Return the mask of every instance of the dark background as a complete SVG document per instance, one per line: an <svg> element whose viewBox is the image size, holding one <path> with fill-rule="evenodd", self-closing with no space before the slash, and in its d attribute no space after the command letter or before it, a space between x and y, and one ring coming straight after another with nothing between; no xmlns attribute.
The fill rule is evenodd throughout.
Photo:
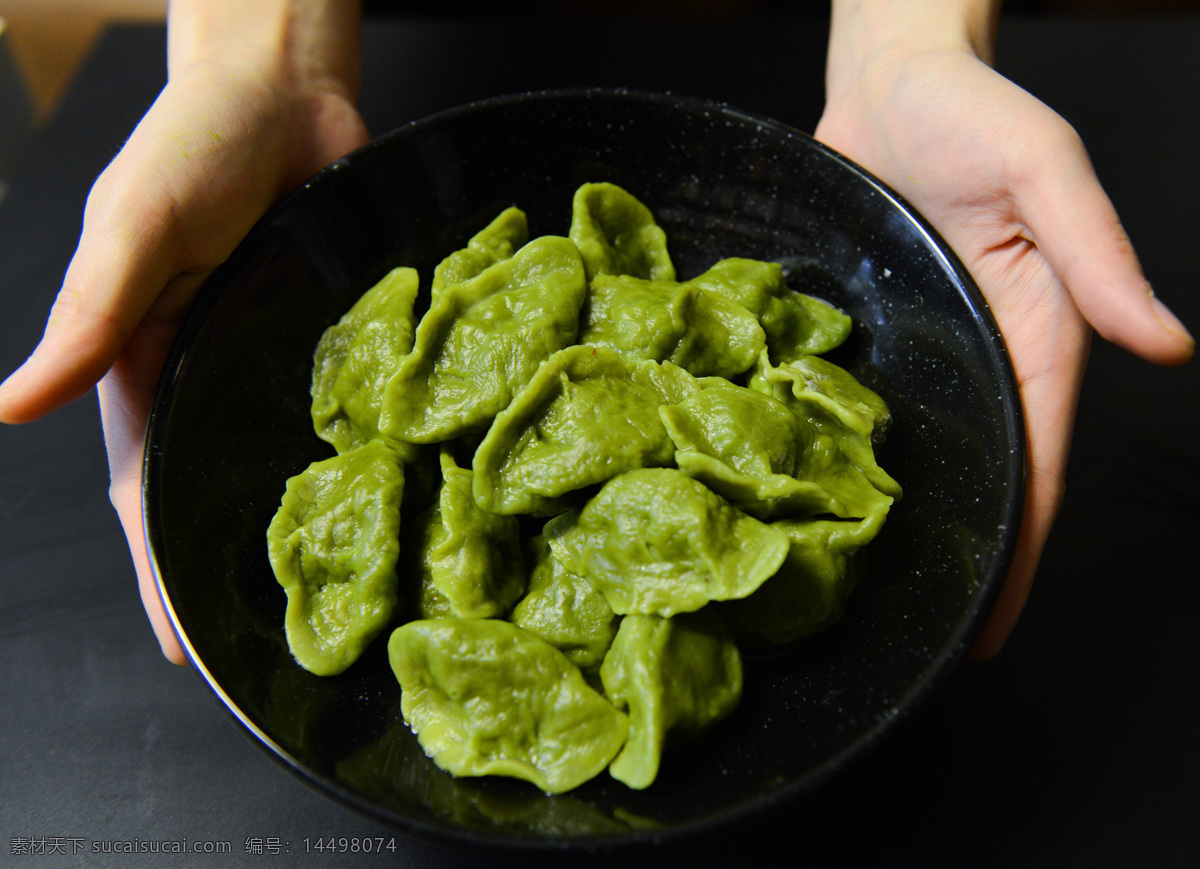
<svg viewBox="0 0 1200 869"><path fill-rule="evenodd" d="M1193 545L1200 531L1200 377L1196 364L1162 371L1097 341L1082 400L1067 499L1027 612L1001 657L986 665L964 664L927 706L863 763L785 813L690 846L615 858L639 866L676 858L701 867L728 863L1006 867L1200 866L1200 651L1200 601ZM172 865L516 865L504 855L466 853L384 830L310 790L265 757L236 727L196 673L165 663L144 619L119 525L106 500L107 475L94 395L39 422L0 433L0 865L163 865L151 857L22 857L12 852L18 839L141 840L227 840L231 856L194 856ZM363 111L375 133L449 105L530 87L618 84L719 99L812 130L821 109L825 22L759 18L729 22L488 23L376 20L366 30ZM1064 114L1078 128L1159 293L1194 330L1200 322L1196 231L1200 224L1200 19L1193 17L1010 17L1001 29L998 68ZM15 368L34 345L77 237L87 189L155 96L165 74L162 29L125 27L109 32L13 177L0 211L0 370ZM397 851L383 860L303 852L305 838L396 835ZM246 845L275 839L290 846L289 854L247 854Z"/></svg>

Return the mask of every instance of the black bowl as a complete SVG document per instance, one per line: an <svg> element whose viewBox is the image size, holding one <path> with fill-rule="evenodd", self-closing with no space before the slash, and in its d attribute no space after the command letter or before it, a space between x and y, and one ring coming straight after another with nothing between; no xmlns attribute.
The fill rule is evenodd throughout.
<svg viewBox="0 0 1200 869"><path fill-rule="evenodd" d="M1024 435L1014 378L1001 338L979 292L956 259L921 218L879 182L800 131L723 106L664 95L586 91L528 94L476 103L400 128L325 169L262 220L210 281L176 342L151 417L145 459L144 498L147 533L161 593L190 659L230 711L272 755L312 785L367 815L408 832L477 843L559 848L663 840L727 823L807 794L873 746L941 682L974 638L1006 572L1019 523L1024 483ZM681 277L693 275L723 256L784 261L794 287L823 296L853 314L855 332L837 359L888 401L895 420L879 461L906 489L880 537L866 551L863 579L840 625L782 655L747 661L745 695L738 710L704 739L669 749L655 785L635 793L604 775L569 794L548 798L523 782L450 778L428 762L399 718L399 690L380 646L337 678L313 677L292 662L283 634L284 597L266 561L265 531L289 477L332 451L314 436L307 403L313 350L322 331L394 265L414 265L427 277L436 263L510 203L527 211L533 235L566 233L573 189L595 179L618 182L649 205L665 230Z"/></svg>

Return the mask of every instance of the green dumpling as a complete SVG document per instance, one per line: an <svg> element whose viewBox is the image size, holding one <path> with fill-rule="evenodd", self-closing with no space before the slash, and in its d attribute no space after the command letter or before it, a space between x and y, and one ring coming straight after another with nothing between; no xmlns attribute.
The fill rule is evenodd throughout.
<svg viewBox="0 0 1200 869"><path fill-rule="evenodd" d="M393 631L388 644L389 661L401 687L401 712L423 748L439 767L456 776L502 775L529 781L546 793L563 793L594 777L608 765L624 743L628 729L627 717L587 684L581 672L562 653L533 634L505 621L489 619L441 619L410 622Z"/></svg>
<svg viewBox="0 0 1200 869"><path fill-rule="evenodd" d="M526 574L519 538L519 526L516 517L496 515L478 508L472 494L473 471L457 466L446 450L441 453L442 482L436 504L422 519L420 558L417 570L420 578L420 611L423 618L447 617L488 618L504 615L525 590Z"/></svg>
<svg viewBox="0 0 1200 869"><path fill-rule="evenodd" d="M545 533L556 558L569 570L580 575L605 596L614 612L623 615L634 613L667 616L699 609L710 601L748 596L780 567L790 547L785 533L741 512L700 483L674 468L629 471L610 480L582 509L557 517L546 524Z"/></svg>
<svg viewBox="0 0 1200 869"><path fill-rule="evenodd" d="M668 618L651 615L626 615L599 672L605 693L611 702L629 715L629 733L625 746L609 767L610 775L633 789L645 789L656 779L664 745L671 735L696 735L731 713L740 701L743 684L741 653L717 616L709 609Z"/></svg>
<svg viewBox="0 0 1200 869"><path fill-rule="evenodd" d="M339 321L324 332L315 351L311 392L311 414L317 435L333 445L338 452L344 452L379 437L379 409L387 382L399 359L411 351L414 334L413 309L418 290L418 273L412 268L396 268L365 293Z"/></svg>
<svg viewBox="0 0 1200 869"><path fill-rule="evenodd" d="M417 327L413 351L401 359L385 387L379 429L391 438L418 443L439 442L482 430L532 377L542 360L575 341L586 284L578 250L567 238L544 236L525 245L513 257L495 263L470 280L446 286Z"/></svg>
<svg viewBox="0 0 1200 869"><path fill-rule="evenodd" d="M841 619L846 603L856 585L857 575L850 570L851 556L875 537L884 523L886 512L861 520L806 519L782 520L773 524L786 533L790 542L789 554L780 570L750 597L720 604L721 615L739 640L757 648L773 648L791 643L823 631Z"/></svg>
<svg viewBox="0 0 1200 869"><path fill-rule="evenodd" d="M689 280L678 280L663 230L646 204L613 183L585 183L574 192L568 235L530 238L526 214L507 207L420 280L412 268L394 269L325 332L313 356L312 426L339 453L291 478L267 534L270 563L288 598L284 621L288 645L300 666L318 676L341 673L393 626L402 595L416 617L390 633L386 653L400 688L400 716L377 747L345 767L373 787L390 788L386 774L373 777L368 764L397 746L407 746L444 790L452 776L509 776L556 795L579 786L604 770L632 789L647 788L659 775L663 748L713 725L734 710L743 691L740 645L771 651L828 628L841 617L862 565L854 555L877 535L901 486L879 467L874 454L891 420L884 400L821 355L846 341L852 320L835 306L790 288L780 263L729 257ZM472 811L507 825L513 818L457 793L434 812ZM544 799L531 787L528 798L539 805L569 805ZM548 810L537 823L559 824L562 816Z"/></svg>
<svg viewBox="0 0 1200 869"><path fill-rule="evenodd" d="M851 332L852 320L848 315L822 300L792 290L788 287L780 264L743 258L728 258L718 262L705 272L688 282L713 294L741 304L759 319L766 334L767 346L773 359L790 359L802 355L813 355L826 353L843 343Z"/></svg>
<svg viewBox="0 0 1200 869"><path fill-rule="evenodd" d="M754 389L718 382L675 405L660 407L660 415L677 449L676 460L679 469L701 481L741 509L764 520L782 516L831 514L842 518L860 518L887 510L893 498L879 491L863 471L840 451L838 439L817 429L793 402L784 402Z"/></svg>
<svg viewBox="0 0 1200 869"><path fill-rule="evenodd" d="M901 494L901 486L879 466L874 454L874 443L882 439L890 426L891 415L883 399L836 364L815 356L805 356L774 366L763 354L750 380L751 387L794 407L809 419L816 430L836 442L841 452L883 493L897 499Z"/></svg>
<svg viewBox="0 0 1200 869"><path fill-rule="evenodd" d="M676 450L659 417L659 406L679 401L699 388L697 381L682 369L669 363L628 360L608 348L579 345L560 351L543 364L526 388L497 417L474 455L475 498L484 509L503 514L528 513L547 516L567 509L563 497L584 487L599 484L625 471L643 467L670 465Z"/></svg>
<svg viewBox="0 0 1200 869"><path fill-rule="evenodd" d="M696 376L737 377L752 366L765 346L765 337L759 322L745 307L689 283L600 274L591 280L579 343L611 347L631 357L673 362Z"/></svg>
<svg viewBox="0 0 1200 869"><path fill-rule="evenodd" d="M589 282L597 275L626 275L655 280L675 280L675 270L668 252L665 232L657 225L651 211L633 195L617 185L602 182L584 184L575 191L572 204L572 219L569 236L581 253Z"/></svg>
<svg viewBox="0 0 1200 869"><path fill-rule="evenodd" d="M465 247L449 255L435 267L431 287L433 300L436 301L444 287L470 280L495 263L510 258L530 240L525 212L515 207L509 207L501 212L489 225L473 236Z"/></svg>
<svg viewBox="0 0 1200 869"><path fill-rule="evenodd" d="M509 618L515 624L537 635L563 652L570 661L584 670L600 666L617 630L617 618L604 596L581 577L565 569L554 556L544 536L538 534L530 542L529 547L533 566L526 595L514 608Z"/></svg>
<svg viewBox="0 0 1200 869"><path fill-rule="evenodd" d="M287 593L285 632L291 652L299 664L316 675L333 675L347 669L387 624L395 608L399 589L395 567L399 550L398 536L404 479L402 466L394 452L379 440L373 442L314 464L288 481L282 503L267 531L268 555L277 580Z"/></svg>

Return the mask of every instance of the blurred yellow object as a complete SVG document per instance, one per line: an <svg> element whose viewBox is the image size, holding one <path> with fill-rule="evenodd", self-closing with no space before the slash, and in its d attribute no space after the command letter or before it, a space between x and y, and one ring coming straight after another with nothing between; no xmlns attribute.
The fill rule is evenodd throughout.
<svg viewBox="0 0 1200 869"><path fill-rule="evenodd" d="M25 88L32 102L34 124L40 124L49 118L95 41L107 25L120 22L160 22L165 20L167 0L0 0L0 17L8 21L8 52L25 81Z"/></svg>
<svg viewBox="0 0 1200 869"><path fill-rule="evenodd" d="M10 52L7 31L8 27L5 19L0 17L0 201L4 198L7 188L7 180L31 137L33 126L33 106L24 80Z"/></svg>

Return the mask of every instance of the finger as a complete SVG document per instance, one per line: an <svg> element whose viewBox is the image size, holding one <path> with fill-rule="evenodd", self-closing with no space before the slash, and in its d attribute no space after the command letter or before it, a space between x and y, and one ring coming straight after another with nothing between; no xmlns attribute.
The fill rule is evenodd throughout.
<svg viewBox="0 0 1200 869"><path fill-rule="evenodd" d="M165 657L171 662L178 665L186 665L188 660L164 607L149 560L141 519L141 495L138 481L126 479L110 488L110 499L121 520L126 536L137 578L140 598L156 638Z"/></svg>
<svg viewBox="0 0 1200 869"><path fill-rule="evenodd" d="M1066 286L1083 315L1102 337L1156 364L1181 364L1193 355L1194 339L1174 314L1155 296L1113 206L1100 185L1080 139L1064 121L1046 134L1054 141L1039 150L1040 157L1018 166L1013 188L1017 197L1017 208L1033 240Z"/></svg>
<svg viewBox="0 0 1200 869"><path fill-rule="evenodd" d="M187 659L166 612L151 565L145 535L142 494L142 464L146 427L157 386L157 380L175 332L173 324L154 325L143 322L122 349L114 363L97 385L110 476L109 497L122 526L135 570L141 601L164 656L173 663L186 665Z"/></svg>
<svg viewBox="0 0 1200 869"><path fill-rule="evenodd" d="M1064 498L1066 473L1078 399L1088 351L1089 329L1064 293L1048 293L1040 313L1047 330L1034 335L1012 332L1010 351L1022 401L1026 430L1026 489L1021 523L1011 565L991 614L970 651L969 658L979 661L988 660L1000 652L1013 630L1028 599L1041 556ZM1009 311L997 312L1006 320Z"/></svg>
<svg viewBox="0 0 1200 869"><path fill-rule="evenodd" d="M1040 559L1063 498L1064 491L1060 480L1044 473L1031 473L1028 478L1022 519L1012 563L993 608L969 652L969 659L980 662L991 660L1002 650L1016 626L1030 595Z"/></svg>
<svg viewBox="0 0 1200 869"><path fill-rule="evenodd" d="M174 664L187 664L187 658L175 633L158 591L145 540L142 506L141 475L141 458L149 397L147 392L137 380L123 380L128 365L123 361L117 361L110 373L97 385L111 477L109 496L122 525L135 569L141 601L164 656Z"/></svg>
<svg viewBox="0 0 1200 869"><path fill-rule="evenodd" d="M42 339L30 357L0 388L0 420L17 423L34 419L88 392L111 366L127 340L154 305L161 320L177 319L199 282L176 284L176 293L163 295L163 289L180 270L181 228L175 203L167 189L154 186L154 179L122 155L102 175L89 196L80 243L64 277L63 285L53 306Z"/></svg>
<svg viewBox="0 0 1200 869"><path fill-rule="evenodd" d="M279 193L283 138L267 100L251 101L262 108L262 128L250 123L234 98L200 76L168 85L89 194L79 246L68 268L41 341L25 364L0 388L0 419L18 423L40 416L89 390L112 364L125 342L151 310L160 322L180 319L201 280L175 281L173 293L163 291L178 275L203 276L227 257L235 245Z"/></svg>

